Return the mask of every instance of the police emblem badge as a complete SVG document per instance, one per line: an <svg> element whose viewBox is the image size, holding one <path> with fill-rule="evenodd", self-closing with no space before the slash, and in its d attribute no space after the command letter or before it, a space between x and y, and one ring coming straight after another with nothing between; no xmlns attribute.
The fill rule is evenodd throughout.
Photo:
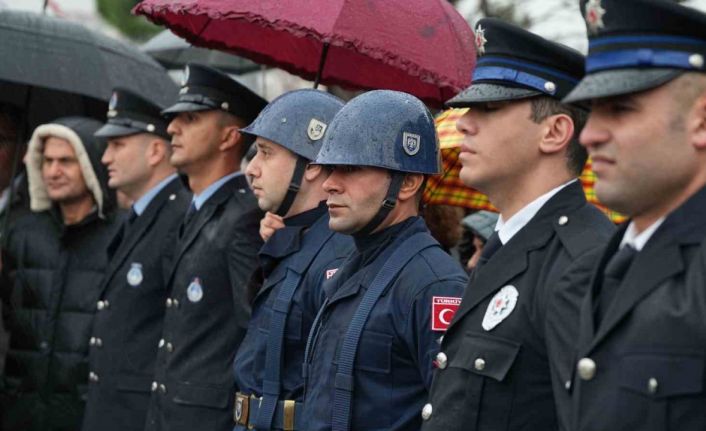
<svg viewBox="0 0 706 431"><path fill-rule="evenodd" d="M308 132L308 136L311 140L316 141L321 139L324 135L325 131L328 125L314 118L312 118L309 123L307 131Z"/></svg>
<svg viewBox="0 0 706 431"><path fill-rule="evenodd" d="M187 289L187 297L191 302L195 303L200 301L203 297L203 290L200 279L196 276L189 285Z"/></svg>
<svg viewBox="0 0 706 431"><path fill-rule="evenodd" d="M603 17L607 11L601 6L601 0L589 0L585 6L585 19L590 31L595 34L599 29L604 28Z"/></svg>
<svg viewBox="0 0 706 431"><path fill-rule="evenodd" d="M114 117L118 114L117 113L116 109L118 101L118 96L117 92L113 92L109 101L108 110L107 116L110 118Z"/></svg>
<svg viewBox="0 0 706 431"><path fill-rule="evenodd" d="M190 69L188 65L186 65L184 70L181 82L181 87L186 86L186 85L188 82L190 74Z"/></svg>
<svg viewBox="0 0 706 431"><path fill-rule="evenodd" d="M135 287L139 286L143 282L142 264L138 263L132 263L130 269L127 274L127 281L130 286Z"/></svg>
<svg viewBox="0 0 706 431"><path fill-rule="evenodd" d="M404 151L409 155L412 156L418 153L419 149L420 149L421 139L420 135L407 132L403 132L403 138L402 143Z"/></svg>
<svg viewBox="0 0 706 431"><path fill-rule="evenodd" d="M516 288L511 285L506 285L491 299L482 322L482 326L484 330L489 331L494 328L512 313L516 305L519 294Z"/></svg>
<svg viewBox="0 0 706 431"><path fill-rule="evenodd" d="M485 53L485 47L487 40L485 37L485 31L481 25L477 25L475 32L475 42L477 54L479 57Z"/></svg>

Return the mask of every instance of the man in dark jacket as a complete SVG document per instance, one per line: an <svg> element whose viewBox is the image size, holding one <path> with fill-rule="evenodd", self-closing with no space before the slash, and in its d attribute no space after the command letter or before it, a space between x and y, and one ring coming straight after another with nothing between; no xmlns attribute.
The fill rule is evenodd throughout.
<svg viewBox="0 0 706 431"><path fill-rule="evenodd" d="M446 253L432 237L418 213L425 176L439 173L438 140L431 115L421 101L408 94L392 91L371 91L353 99L341 109L329 126L316 162L331 171L323 186L328 195L329 228L353 236L356 250L324 286L326 299L310 333L305 359L304 428L309 431L336 430L418 430L421 422L419 411L427 399L438 342L460 299L467 276L457 261Z"/></svg>
<svg viewBox="0 0 706 431"><path fill-rule="evenodd" d="M235 391L231 366L238 347L246 332L249 316L249 305L246 293L247 281L257 266L257 252L263 243L257 232L262 214L244 176L238 169L250 141L239 129L253 121L266 102L251 91L222 73L208 67L187 65L186 78L177 103L163 112L174 117L168 127L172 140L171 163L187 176L190 189L194 194L190 207L179 230L180 237L168 278L170 294L165 303L167 307L162 338L159 342L155 376L146 429L167 431L192 430L231 431L233 426L233 410Z"/></svg>
<svg viewBox="0 0 706 431"><path fill-rule="evenodd" d="M615 234L594 268L580 314L581 323L573 375L566 386L573 399L573 431L647 430L706 430L706 290L705 257L697 252L706 237L706 76L704 69L706 54L706 14L670 1L638 0L606 0L581 2L589 34L589 50L586 76L566 100L570 102L590 102L593 108L580 140L592 156L598 198L610 208L630 216L630 221Z"/></svg>
<svg viewBox="0 0 706 431"><path fill-rule="evenodd" d="M133 202L130 214L109 247L110 263L102 283L90 339L90 382L83 429L106 431L140 431L144 429L154 372L158 341L161 336L167 292L166 278L176 241L177 231L192 196L184 188L169 160L171 151L166 121L162 117L158 106L129 91L119 89L114 91L109 107L107 123L95 134L108 141L102 160L109 172L109 186L122 192Z"/></svg>
<svg viewBox="0 0 706 431"><path fill-rule="evenodd" d="M9 232L3 270L13 282L3 294L10 304L7 318L11 339L7 362L1 405L3 430L59 430L74 431L80 428L87 382L89 377L87 356L92 319L96 309L100 285L107 263L106 248L118 225L113 219L114 197L107 189L105 171L99 162L101 149L93 134L102 124L86 118L71 117L37 127L29 143L26 160L32 214L19 219Z"/></svg>
<svg viewBox="0 0 706 431"><path fill-rule="evenodd" d="M321 166L310 165L319 151L328 124L343 105L341 99L317 90L307 89L286 93L269 104L252 124L241 131L256 137L257 155L249 162L246 173L252 178L252 186L260 208L268 212L261 224L261 235L268 235L259 255L264 283L255 295L249 329L234 362L235 379L239 392L236 396L235 412L236 430L245 431L248 427L262 430L287 429L287 424L293 424L296 430L306 429L301 420L301 404L304 384L301 372L307 335L324 298L321 283L336 272L341 262L352 250L352 237L331 232L325 203L326 195L322 186L327 174ZM266 231L274 224L284 225L270 235Z"/></svg>
<svg viewBox="0 0 706 431"><path fill-rule="evenodd" d="M423 430L556 430L558 426L552 380L559 382L561 369L550 369L550 358L557 354L557 364L571 363L564 355L569 346L552 345L548 319L553 313L566 317L566 328L578 328L575 314L581 296L563 297L561 279L573 271L573 264L596 256L590 251L603 245L614 228L598 209L587 203L578 177L586 160L586 153L577 141L585 118L585 113L560 102L583 74L583 57L577 52L497 19L481 19L476 28L477 49L481 56L470 87L449 102L452 107L472 107L456 124L464 136L460 158L462 165L460 176L465 183L486 193L501 213L495 230L486 243L460 306L442 342L429 404L422 410ZM568 306L557 306L559 300L568 300ZM556 403L568 403L565 396Z"/></svg>

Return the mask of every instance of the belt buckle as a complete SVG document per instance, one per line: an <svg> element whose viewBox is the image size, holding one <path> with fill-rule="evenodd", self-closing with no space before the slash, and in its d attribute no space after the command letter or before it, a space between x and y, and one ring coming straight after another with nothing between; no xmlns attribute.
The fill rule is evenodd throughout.
<svg viewBox="0 0 706 431"><path fill-rule="evenodd" d="M249 406L249 397L245 395L240 393L236 393L235 405L234 412L234 420L238 425L248 426Z"/></svg>
<svg viewBox="0 0 706 431"><path fill-rule="evenodd" d="M261 407L262 398L252 395L249 397L250 403L257 403L259 409L259 407ZM247 429L251 430L255 428L255 425L254 420L257 419L253 417L251 421L249 417L247 420Z"/></svg>
<svg viewBox="0 0 706 431"><path fill-rule="evenodd" d="M284 400L283 429L285 431L295 431L295 408L296 402L293 400Z"/></svg>

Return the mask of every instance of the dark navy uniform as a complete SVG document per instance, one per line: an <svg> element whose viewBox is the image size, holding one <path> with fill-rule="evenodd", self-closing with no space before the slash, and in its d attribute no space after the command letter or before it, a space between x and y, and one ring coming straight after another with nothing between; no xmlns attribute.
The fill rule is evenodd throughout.
<svg viewBox="0 0 706 431"><path fill-rule="evenodd" d="M575 180L557 190L509 241L501 243L497 232L491 237L500 248L489 258L479 263L464 294L461 306L442 341L429 402L422 411L424 421L423 430L553 430L559 428L561 422L556 413L555 402L568 405L568 398L562 386L571 358L565 351L571 350L573 340L567 340L564 328L577 332L578 323L575 313L582 296L580 292L566 291L561 280L572 273L575 263L595 259L594 250L604 245L614 227L600 211L586 201L580 182ZM496 19L481 19L476 28L480 56L471 86L448 103L453 106L473 108L476 103L519 100L537 97L563 98L583 75L583 57L577 52ZM562 316L561 339L555 340L550 320L553 315ZM489 239L484 250L484 255L494 247ZM554 389L562 396L555 401Z"/></svg>
<svg viewBox="0 0 706 431"><path fill-rule="evenodd" d="M351 166L387 168L391 178L383 205L367 224L353 233L356 249L332 279L325 283L326 302L320 311L309 336L305 364L304 422L308 430L417 430L422 422L419 413L428 396L434 359L439 347L439 341L459 302L467 277L457 261L447 254L431 236L423 220L416 215L375 232L397 202L401 183L407 173L430 175L439 172L439 149L432 117L420 101L409 95L391 91L372 91L352 99L336 116L329 127L316 163L341 169Z"/></svg>
<svg viewBox="0 0 706 431"><path fill-rule="evenodd" d="M291 301L285 332L282 357L280 399L301 402L303 398L303 386L302 367L307 336L317 312L324 301L324 293L321 287L323 282L334 275L343 261L352 251L352 238L329 231L327 209L324 204L317 208L284 220L287 226L276 231L263 247L259 255L266 281L253 301L253 311L248 332L235 359L234 368L236 384L240 392L245 394L245 399L236 400L236 422L241 424L235 429L245 429L247 424L254 424L257 417L257 403L250 403L250 396L262 397L263 388L270 322L274 313L275 304L290 272L306 270ZM316 246L313 260L303 259L301 251ZM274 428L283 428L282 423L274 424Z"/></svg>
<svg viewBox="0 0 706 431"><path fill-rule="evenodd" d="M573 376L566 386L573 399L573 430L706 430L706 319L706 272L704 248L699 246L706 237L706 188L702 188L665 217L642 247L637 246L630 252L629 222L614 236L593 271L589 286L590 290L582 305ZM638 0L605 0L581 2L589 33L589 51L586 77L568 98L571 103L612 96L617 98L652 89L671 81L686 72L704 73L704 57L706 53L706 14L673 2ZM611 281L609 268L631 254L622 266L622 276ZM636 118L631 121L650 121Z"/></svg>
<svg viewBox="0 0 706 431"><path fill-rule="evenodd" d="M288 214L297 196L307 200L309 195L300 193L305 171L320 150L325 132L330 122L343 105L341 100L329 94L313 89L302 89L283 94L268 105L252 124L241 130L242 133L256 137L287 150L294 156L293 171L286 192L275 208L266 208L284 217L285 227L276 231L261 249L259 256L265 283L256 293L249 329L234 362L235 380L240 392L236 396L234 415L236 430L253 429L265 430L274 429L303 430L301 415L304 383L302 373L306 340L316 314L323 302L322 282L335 274L342 260L353 251L352 237L332 232L328 227L329 219L325 202L293 216ZM260 168L267 155L259 154L252 161L247 171L253 175L253 184L257 186L261 178L273 171Z"/></svg>
<svg viewBox="0 0 706 431"><path fill-rule="evenodd" d="M143 430L150 396L150 387L153 380L158 341L161 335L165 309L164 303L168 295L166 279L171 268L169 257L173 255L178 228L192 197L174 174L164 179L141 198L151 200L137 203L140 213L133 212L109 247L109 264L101 288L89 344L90 384L82 429L108 431ZM160 108L134 94L121 90L116 90L111 100L107 123L96 133L97 137L112 139L139 133L151 133L168 140L165 121L160 117Z"/></svg>
<svg viewBox="0 0 706 431"><path fill-rule="evenodd" d="M232 429L232 409L235 391L231 370L236 351L246 332L250 311L246 293L247 281L257 266L257 252L263 244L258 234L260 220L263 216L248 186L245 176L239 173L227 175L211 185L193 200L195 212L188 211L180 230L180 236L168 281L170 296L165 300L166 310L163 333L158 343L155 380L151 384L152 395L147 418L147 430L191 431L197 429L226 431ZM251 122L266 102L252 104L252 99L260 99L246 88L217 71L201 66L187 66L188 72L177 103L163 112L170 114L179 112L221 109Z"/></svg>

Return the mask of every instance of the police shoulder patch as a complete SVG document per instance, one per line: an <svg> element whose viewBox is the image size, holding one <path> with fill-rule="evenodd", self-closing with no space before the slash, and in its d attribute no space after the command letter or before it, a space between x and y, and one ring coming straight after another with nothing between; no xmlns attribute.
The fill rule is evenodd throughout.
<svg viewBox="0 0 706 431"><path fill-rule="evenodd" d="M462 298L458 297L448 297L432 296L432 316L431 329L434 331L445 331L449 326L456 312L460 306Z"/></svg>

